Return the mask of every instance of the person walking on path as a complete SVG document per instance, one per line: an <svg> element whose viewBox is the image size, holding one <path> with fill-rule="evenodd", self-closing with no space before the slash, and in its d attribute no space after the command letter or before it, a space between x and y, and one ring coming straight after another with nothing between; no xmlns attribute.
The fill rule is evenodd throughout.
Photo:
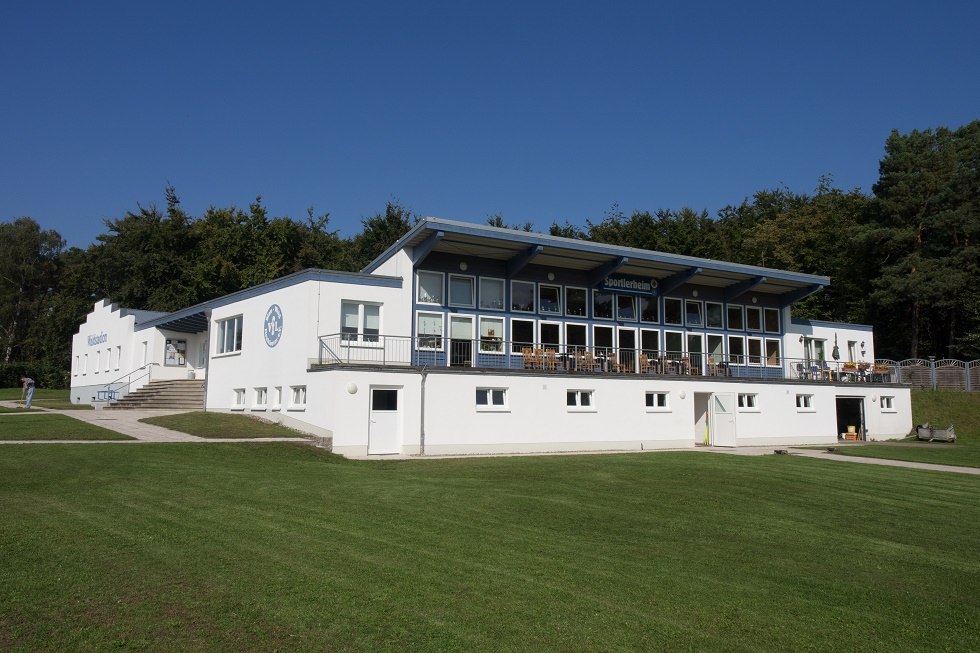
<svg viewBox="0 0 980 653"><path fill-rule="evenodd" d="M25 409L30 409L31 407L35 386L34 380L29 377L23 376L20 380L22 384L22 398L25 402Z"/></svg>

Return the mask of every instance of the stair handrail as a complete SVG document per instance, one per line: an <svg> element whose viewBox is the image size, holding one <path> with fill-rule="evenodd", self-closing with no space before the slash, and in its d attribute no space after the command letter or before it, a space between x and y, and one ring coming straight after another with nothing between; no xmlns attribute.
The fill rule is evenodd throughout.
<svg viewBox="0 0 980 653"><path fill-rule="evenodd" d="M96 401L103 401L107 402L117 400L119 392L122 388L126 388L132 385L132 383L151 376L153 366L159 366L159 362L150 362L135 369L106 384L103 390L97 391ZM146 369L146 373L132 380L132 375ZM114 389L112 385L120 382L124 379L128 379L125 383Z"/></svg>

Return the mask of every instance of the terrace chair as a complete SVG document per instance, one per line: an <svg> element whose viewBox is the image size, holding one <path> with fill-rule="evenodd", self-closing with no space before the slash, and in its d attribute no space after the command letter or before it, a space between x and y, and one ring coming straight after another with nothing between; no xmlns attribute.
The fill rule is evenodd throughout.
<svg viewBox="0 0 980 653"><path fill-rule="evenodd" d="M680 360L680 374L685 375L691 375L691 365L689 357L682 357Z"/></svg>
<svg viewBox="0 0 980 653"><path fill-rule="evenodd" d="M544 350L539 347L534 349L533 354L533 361L535 369L543 369L544 365Z"/></svg>
<svg viewBox="0 0 980 653"><path fill-rule="evenodd" d="M651 371L652 364L649 357L646 353L641 353L639 357L639 370L640 374L647 374Z"/></svg>
<svg viewBox="0 0 980 653"><path fill-rule="evenodd" d="M586 351L584 354L583 369L587 371L595 371L598 364L592 351Z"/></svg>
<svg viewBox="0 0 980 653"><path fill-rule="evenodd" d="M707 359L707 371L709 376L718 376L718 367L716 363L713 355L709 355Z"/></svg>
<svg viewBox="0 0 980 653"><path fill-rule="evenodd" d="M544 358L543 362L544 368L550 371L557 371L557 352L553 349L549 348L544 350Z"/></svg>
<svg viewBox="0 0 980 653"><path fill-rule="evenodd" d="M583 371L586 365L585 358L585 352L581 350L576 350L574 356L574 369L578 371Z"/></svg>
<svg viewBox="0 0 980 653"><path fill-rule="evenodd" d="M521 352L523 360L523 368L528 369L533 368L533 350L529 347L522 347Z"/></svg>

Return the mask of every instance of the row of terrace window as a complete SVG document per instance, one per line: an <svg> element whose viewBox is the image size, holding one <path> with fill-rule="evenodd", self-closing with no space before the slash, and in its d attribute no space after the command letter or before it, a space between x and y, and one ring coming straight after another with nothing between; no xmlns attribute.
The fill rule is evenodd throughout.
<svg viewBox="0 0 980 653"><path fill-rule="evenodd" d="M505 301L505 279L425 271L418 271L416 303L462 308L573 317L639 322L693 327L774 333L780 333L780 311L776 309L691 299L664 297L661 305L660 298L617 293L595 289L591 290L591 315L589 309L590 292L587 288L517 280L511 281L509 309Z"/></svg>
<svg viewBox="0 0 980 653"><path fill-rule="evenodd" d="M750 361L757 364L780 365L781 341L778 337L748 336L728 334L699 333L652 328L641 328L570 322L548 322L515 317L509 317L509 332L504 331L508 321L500 316L448 314L448 340L468 341L477 340L479 353L505 353L520 354L528 345L550 347L562 351L616 349L639 350L651 355L678 353L699 353L715 355L716 360ZM418 311L416 315L417 348L424 350L444 350L446 346L446 313Z"/></svg>

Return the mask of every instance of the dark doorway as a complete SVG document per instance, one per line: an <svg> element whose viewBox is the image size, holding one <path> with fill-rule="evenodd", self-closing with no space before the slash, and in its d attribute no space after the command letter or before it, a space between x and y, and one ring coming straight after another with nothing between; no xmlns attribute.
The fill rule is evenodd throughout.
<svg viewBox="0 0 980 653"><path fill-rule="evenodd" d="M837 430L838 438L842 438L845 434L849 432L849 427L853 427L858 439L865 440L864 407L864 399L860 397L836 397L837 421Z"/></svg>

